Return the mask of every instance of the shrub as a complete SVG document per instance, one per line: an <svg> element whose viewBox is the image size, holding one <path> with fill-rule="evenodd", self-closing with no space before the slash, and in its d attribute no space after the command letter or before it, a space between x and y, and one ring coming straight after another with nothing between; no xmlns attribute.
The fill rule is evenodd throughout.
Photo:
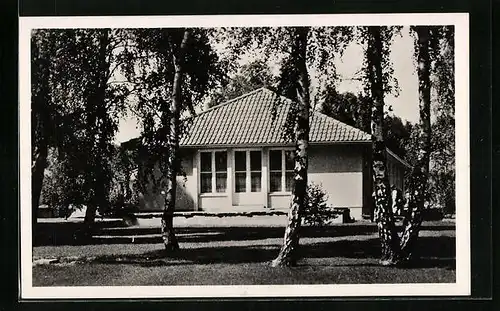
<svg viewBox="0 0 500 311"><path fill-rule="evenodd" d="M337 217L334 212L334 208L328 205L327 202L328 196L325 192L320 185L314 183L310 183L307 188L306 203L306 208L304 212L303 219L303 224L307 225L316 226L321 226L329 224L331 220Z"/></svg>

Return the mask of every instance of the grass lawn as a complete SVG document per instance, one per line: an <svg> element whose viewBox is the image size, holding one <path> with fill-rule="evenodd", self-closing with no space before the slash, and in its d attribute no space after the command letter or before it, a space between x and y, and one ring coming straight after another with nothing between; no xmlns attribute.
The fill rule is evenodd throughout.
<svg viewBox="0 0 500 311"><path fill-rule="evenodd" d="M365 283L414 283L455 282L455 273L453 269L436 268L401 269L364 264L358 265L332 265L336 262L342 263L343 259L333 258L322 263L316 263L302 262L299 266L288 269L282 268L273 268L264 263L214 264L209 265L197 264L183 265L147 266L124 264L97 264L93 263L69 266L57 266L43 265L34 267L34 286L104 286L187 285L237 285L282 284L345 284L352 283L356 284Z"/></svg>
<svg viewBox="0 0 500 311"><path fill-rule="evenodd" d="M375 226L367 223L339 225L323 228L303 228L300 251L301 259L296 268L272 268L268 264L277 254L282 241L283 228L275 226L255 226L185 227L176 229L182 249L172 254L165 254L162 244L154 239L146 239L124 244L118 239L113 243L91 243L84 245L42 245L33 247L33 286L48 286L181 285L240 285L283 284L335 284L358 283L414 283L455 282L455 230L453 225L440 223L424 223L418 250L421 258L415 266L410 268L380 267L378 263L380 248ZM55 263L38 264L42 258L56 258ZM125 227L123 234L130 234Z"/></svg>

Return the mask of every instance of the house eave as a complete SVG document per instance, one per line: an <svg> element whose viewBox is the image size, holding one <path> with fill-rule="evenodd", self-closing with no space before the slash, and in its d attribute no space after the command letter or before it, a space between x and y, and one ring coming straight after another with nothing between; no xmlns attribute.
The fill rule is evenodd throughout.
<svg viewBox="0 0 500 311"><path fill-rule="evenodd" d="M253 143L231 144L181 144L180 148L198 149L203 148L244 148L267 147L292 147L296 144L292 143ZM372 141L340 141L338 142L310 142L310 146L321 145L353 145L351 144L361 145L370 144Z"/></svg>

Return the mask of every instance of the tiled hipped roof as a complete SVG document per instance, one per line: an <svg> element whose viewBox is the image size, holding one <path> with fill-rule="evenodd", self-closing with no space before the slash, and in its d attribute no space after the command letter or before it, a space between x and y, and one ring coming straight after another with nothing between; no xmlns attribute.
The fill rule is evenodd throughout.
<svg viewBox="0 0 500 311"><path fill-rule="evenodd" d="M285 102L277 107L276 116L273 120L272 110L273 104L278 95L269 89L261 88L224 103L213 107L195 116L187 134L181 139L181 146L212 146L258 144L266 145L271 144L284 144L285 141L282 136L285 120L291 101L282 97ZM311 116L310 143L366 142L372 139L369 134L318 112L314 111Z"/></svg>

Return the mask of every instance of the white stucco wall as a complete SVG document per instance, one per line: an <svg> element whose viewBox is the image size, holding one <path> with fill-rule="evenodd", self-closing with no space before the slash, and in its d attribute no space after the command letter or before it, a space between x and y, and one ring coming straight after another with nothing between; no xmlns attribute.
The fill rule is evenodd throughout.
<svg viewBox="0 0 500 311"><path fill-rule="evenodd" d="M362 149L354 145L334 145L330 146L311 146L310 150L309 167L309 182L313 182L320 185L328 195L328 204L337 207L347 207L351 209L351 216L358 220L361 219L361 209L363 205L363 172Z"/></svg>
<svg viewBox="0 0 500 311"><path fill-rule="evenodd" d="M362 148L354 145L336 145L324 146L312 145L309 150L309 160L308 181L319 184L328 195L328 204L337 207L347 207L351 209L351 216L358 220L361 219L361 211L363 204L363 167ZM269 199L270 207L277 209L284 209L288 208L290 201L290 195L284 195L270 194Z"/></svg>
<svg viewBox="0 0 500 311"><path fill-rule="evenodd" d="M363 153L361 145L338 145L321 146L315 145L310 147L309 168L309 181L321 185L328 195L328 203L336 207L347 207L351 209L351 216L357 219L361 219L361 209L363 205ZM198 194L199 183L198 168L199 163L198 152L193 149L183 150L183 160L182 165L187 177L178 176L176 210L190 210L219 211L236 210L239 205L253 206L256 208L269 207L277 209L288 209L291 196L281 193L266 194L268 188L267 153L269 148L263 148L263 192L264 200L252 200L252 202L239 202L244 197L237 196L233 193L232 176L232 162L233 150L228 148L228 192L224 194ZM160 197L148 193L141 201L140 211L160 211L164 205ZM245 195L259 195L249 193Z"/></svg>

